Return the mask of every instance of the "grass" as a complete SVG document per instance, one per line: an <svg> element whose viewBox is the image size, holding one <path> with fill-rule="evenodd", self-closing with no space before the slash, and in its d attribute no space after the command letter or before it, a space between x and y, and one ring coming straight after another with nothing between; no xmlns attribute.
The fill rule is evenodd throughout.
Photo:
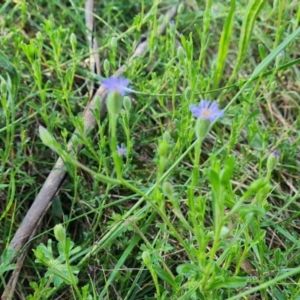
<svg viewBox="0 0 300 300"><path fill-rule="evenodd" d="M299 204L299 110L300 88L299 56L300 10L297 1L185 1L180 4L173 25L168 25L164 34L158 34L158 28L167 12L177 1L99 1L94 6L95 26L94 38L98 41L97 53L100 59L101 73L97 75L90 71L89 62L90 53L84 16L84 1L6 1L0 9L0 102L0 216L1 250L0 279L1 292L10 291L8 280L16 266L9 244L59 156L63 158L68 174L48 211L43 218L33 239L19 275L13 299L287 299L300 299ZM98 87L102 79L112 76L123 63L128 66L123 76L129 79L134 92L127 94L124 107L120 112L100 118L100 108L94 110L96 125L84 133L82 115L90 97L92 81ZM202 137L203 131L188 109L191 104L198 104L201 99L217 100L224 113ZM139 41L147 31L149 41L147 51L141 56L128 61ZM83 148L74 157L66 148L74 130L78 130L73 145L84 144ZM120 158L115 151L118 144L127 148L127 156ZM279 151L279 158L273 156L273 150Z"/></svg>

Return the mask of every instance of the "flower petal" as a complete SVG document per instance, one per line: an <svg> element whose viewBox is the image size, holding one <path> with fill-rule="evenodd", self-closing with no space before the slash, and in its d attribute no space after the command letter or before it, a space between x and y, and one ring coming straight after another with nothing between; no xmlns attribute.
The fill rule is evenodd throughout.
<svg viewBox="0 0 300 300"><path fill-rule="evenodd" d="M102 84L104 88L109 90L109 92L116 92L122 95L126 95L124 94L128 91L127 86L130 82L129 79L123 77L119 77L111 76L110 78L104 79L102 80Z"/></svg>
<svg viewBox="0 0 300 300"><path fill-rule="evenodd" d="M219 109L219 104L215 101L209 102L211 101L205 100L201 100L198 107L194 105L190 105L190 111L193 113L193 117L198 118L200 117L205 120L210 120L208 121L213 122L217 119L223 116L223 110Z"/></svg>

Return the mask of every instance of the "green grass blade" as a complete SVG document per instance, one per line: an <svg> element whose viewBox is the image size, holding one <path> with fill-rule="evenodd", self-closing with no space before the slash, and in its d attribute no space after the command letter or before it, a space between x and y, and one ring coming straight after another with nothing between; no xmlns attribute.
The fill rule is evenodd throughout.
<svg viewBox="0 0 300 300"><path fill-rule="evenodd" d="M250 78L250 80L252 80L262 72L278 55L278 54L286 48L288 44L294 40L300 33L300 27L291 34L266 57L254 70ZM288 66L290 66L289 63Z"/></svg>
<svg viewBox="0 0 300 300"><path fill-rule="evenodd" d="M261 10L266 2L266 0L261 1L253 0L251 1L250 1L246 9L244 20L242 25L240 38L239 42L239 46L236 65L235 66L229 81L230 82L235 78L240 69L243 62L245 58L252 35L253 28L258 15Z"/></svg>
<svg viewBox="0 0 300 300"><path fill-rule="evenodd" d="M131 241L130 243L116 264L113 271L111 272L110 276L107 281L105 286L102 290L101 294L99 295L99 299L103 299L104 297L107 293L108 288L111 284L119 271L128 257L141 239L140 236L136 235Z"/></svg>
<svg viewBox="0 0 300 300"><path fill-rule="evenodd" d="M12 93L15 100L18 91L20 79L19 80L19 75L15 67L11 63L3 52L0 49L0 70L3 69L8 73L11 80L12 86Z"/></svg>
<svg viewBox="0 0 300 300"><path fill-rule="evenodd" d="M219 44L218 57L217 64L214 76L214 83L213 88L215 89L218 87L220 80L223 75L223 73L222 75L224 69L226 57L227 57L230 40L232 33L235 9L236 9L236 4L235 0L231 0L231 6L223 28Z"/></svg>

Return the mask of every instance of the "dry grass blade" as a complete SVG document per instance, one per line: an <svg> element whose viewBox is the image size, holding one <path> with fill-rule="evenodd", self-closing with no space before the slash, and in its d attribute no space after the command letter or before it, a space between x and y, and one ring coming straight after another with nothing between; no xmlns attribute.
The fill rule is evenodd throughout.
<svg viewBox="0 0 300 300"><path fill-rule="evenodd" d="M9 299L12 297L14 290L14 286L23 263L23 258L25 257L30 244L29 240L34 237L38 225L50 206L53 198L59 190L66 175L66 168L61 158L59 158L29 210L28 211L21 225L10 242L9 249L15 250L11 261L16 258L21 248L28 242L19 260L18 265L11 277L8 293L2 294L2 299ZM106 112L105 97L106 99L107 92L101 85L85 109L83 117L84 119L84 131L85 133L96 124L92 111L96 108L98 96L102 100L100 111L101 119L105 116ZM144 55L147 50L148 38L137 46L129 60L128 64L120 66L115 75L119 76L125 72L132 61L135 57ZM166 12L165 18L158 31L159 34L164 33L169 20L175 16L177 11L177 5L176 5ZM74 148L72 141L73 137L72 136L67 146L70 150ZM82 145L78 145L77 152L81 149ZM73 134L77 134L76 130Z"/></svg>

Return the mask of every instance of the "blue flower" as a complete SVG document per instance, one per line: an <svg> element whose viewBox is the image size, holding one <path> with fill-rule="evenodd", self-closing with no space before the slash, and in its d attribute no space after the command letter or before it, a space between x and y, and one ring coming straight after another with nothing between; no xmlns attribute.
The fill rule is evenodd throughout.
<svg viewBox="0 0 300 300"><path fill-rule="evenodd" d="M124 156L124 157L127 156L127 148L121 145L122 146L117 145L117 152L121 157Z"/></svg>
<svg viewBox="0 0 300 300"><path fill-rule="evenodd" d="M223 116L223 110L220 110L216 101L213 101L211 102L207 100L201 100L199 106L194 105L190 105L190 110L195 118L199 118L199 117L205 120L209 120L210 122L214 122L216 119Z"/></svg>
<svg viewBox="0 0 300 300"><path fill-rule="evenodd" d="M128 89L127 87L130 81L127 79L123 77L119 77L111 76L111 77L107 79L103 79L102 84L104 88L109 90L109 92L115 92L120 94L124 96Z"/></svg>

